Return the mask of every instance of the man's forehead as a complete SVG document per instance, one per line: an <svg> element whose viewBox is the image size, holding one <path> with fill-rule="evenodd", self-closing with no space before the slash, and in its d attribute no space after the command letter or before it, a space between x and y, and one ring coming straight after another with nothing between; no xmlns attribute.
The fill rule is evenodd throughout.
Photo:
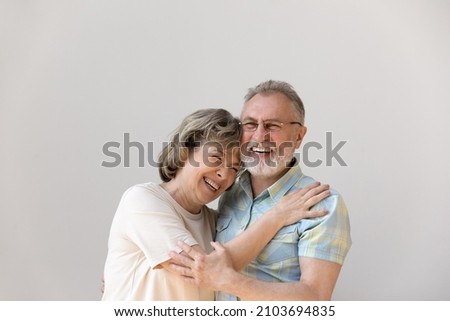
<svg viewBox="0 0 450 321"><path fill-rule="evenodd" d="M247 102L243 106L241 114L241 120L245 118L245 117L260 118L261 116L265 116L274 119L278 118L286 113L286 108L292 108L292 103L287 97L280 93L271 93L266 95L258 94L253 97Z"/></svg>

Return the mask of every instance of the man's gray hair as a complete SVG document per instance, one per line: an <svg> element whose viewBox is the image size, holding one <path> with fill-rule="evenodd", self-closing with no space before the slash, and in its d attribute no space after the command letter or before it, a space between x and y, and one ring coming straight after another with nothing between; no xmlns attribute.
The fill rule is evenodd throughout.
<svg viewBox="0 0 450 321"><path fill-rule="evenodd" d="M265 95L269 95L275 93L280 93L284 95L291 101L293 106L299 114L300 118L300 122L304 125L305 111L303 103L299 96L293 87L289 83L281 81L272 80L268 80L261 83L255 87L249 89L244 99L245 104L257 94Z"/></svg>
<svg viewBox="0 0 450 321"><path fill-rule="evenodd" d="M241 131L239 120L231 115L229 112L223 109L201 109L187 116L173 133L170 139L169 144L164 147L159 156L158 164L160 177L165 183L175 178L177 171L184 166L185 162L194 148L199 147L206 143L210 143L220 148L225 152L231 151L236 152L239 156L239 143Z"/></svg>

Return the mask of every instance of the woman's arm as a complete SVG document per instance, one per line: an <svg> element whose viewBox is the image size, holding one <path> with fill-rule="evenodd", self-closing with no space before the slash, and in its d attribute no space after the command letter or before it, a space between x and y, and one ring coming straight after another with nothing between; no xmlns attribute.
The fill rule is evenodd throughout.
<svg viewBox="0 0 450 321"><path fill-rule="evenodd" d="M271 209L262 215L262 217L252 224L243 232L222 246L228 250L235 270L240 271L252 261L262 250L282 227L295 223L302 219L307 218L319 217L327 214L327 210L311 211L310 208L322 200L330 195L329 189L329 185L321 185L318 181L306 187L298 190L297 190L285 196Z"/></svg>

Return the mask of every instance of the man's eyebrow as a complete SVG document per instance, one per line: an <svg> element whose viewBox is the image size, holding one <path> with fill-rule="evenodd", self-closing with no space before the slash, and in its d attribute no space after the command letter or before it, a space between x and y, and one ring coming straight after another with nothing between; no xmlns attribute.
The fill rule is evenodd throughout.
<svg viewBox="0 0 450 321"><path fill-rule="evenodd" d="M262 120L265 122L272 121L282 122L279 119L275 118L270 118ZM247 117L242 120L243 121L249 121L258 122L255 118L251 117Z"/></svg>

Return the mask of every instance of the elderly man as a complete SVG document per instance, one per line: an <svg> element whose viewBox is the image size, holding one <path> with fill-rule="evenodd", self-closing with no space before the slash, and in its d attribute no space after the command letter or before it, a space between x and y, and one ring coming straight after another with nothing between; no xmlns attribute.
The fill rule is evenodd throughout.
<svg viewBox="0 0 450 321"><path fill-rule="evenodd" d="M172 253L172 258L189 268L173 267L180 273L186 276L187 280L201 287L206 287L216 290L216 300L330 300L343 263L351 244L350 225L346 207L342 198L336 191L331 190L331 195L313 207L316 209L326 209L329 213L321 218L305 219L281 229L257 257L241 271L235 271L228 257L227 250L222 245L238 235L256 221L284 195L314 182L314 179L303 174L294 155L295 150L299 148L307 130L304 124L305 111L302 101L290 84L283 82L269 80L249 90L241 115L241 124L243 132L241 140L241 149L246 170L229 191L222 196L219 205L220 216L217 225L215 251L209 255L202 254L183 244L179 244L190 258Z"/></svg>

